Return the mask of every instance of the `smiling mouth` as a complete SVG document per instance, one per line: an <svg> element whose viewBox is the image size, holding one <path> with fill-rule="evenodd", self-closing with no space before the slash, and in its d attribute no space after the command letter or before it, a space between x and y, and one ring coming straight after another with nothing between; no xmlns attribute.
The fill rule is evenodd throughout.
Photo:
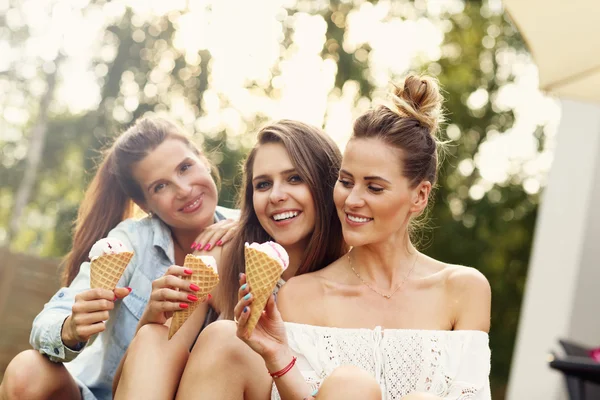
<svg viewBox="0 0 600 400"><path fill-rule="evenodd" d="M373 220L373 218L359 217L351 215L346 213L347 218L352 222L359 223L365 223Z"/></svg>
<svg viewBox="0 0 600 400"><path fill-rule="evenodd" d="M286 212L275 214L271 217L274 221L279 222L283 221L290 220L297 217L300 213L299 211L289 211L287 212Z"/></svg>
<svg viewBox="0 0 600 400"><path fill-rule="evenodd" d="M185 212L193 210L199 206L201 204L203 195L199 195L194 201L179 209L179 211Z"/></svg>

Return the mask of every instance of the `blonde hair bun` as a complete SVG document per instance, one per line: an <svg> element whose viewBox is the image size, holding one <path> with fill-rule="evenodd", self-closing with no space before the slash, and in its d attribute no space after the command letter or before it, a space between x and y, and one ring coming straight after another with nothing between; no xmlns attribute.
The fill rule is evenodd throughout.
<svg viewBox="0 0 600 400"><path fill-rule="evenodd" d="M439 127L443 120L442 106L443 100L437 79L427 76L408 75L405 79L403 84L396 86L392 96L393 106L389 108L404 118L412 118L418 121L422 125L428 128L431 135L435 137Z"/></svg>

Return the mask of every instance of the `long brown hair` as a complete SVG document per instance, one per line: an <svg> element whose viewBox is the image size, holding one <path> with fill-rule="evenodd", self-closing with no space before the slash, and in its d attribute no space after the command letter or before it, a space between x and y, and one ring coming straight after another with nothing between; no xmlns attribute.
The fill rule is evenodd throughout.
<svg viewBox="0 0 600 400"><path fill-rule="evenodd" d="M208 162L199 149L183 132L176 124L163 118L142 118L118 137L110 147L104 151L104 155L95 175L88 187L79 208L74 230L72 250L68 253L64 261L63 283L68 286L78 274L81 264L88 259L88 253L95 242L104 237L123 220L133 216L133 203L143 204L144 200L143 192L139 185L132 175L132 168L134 164L142 160L152 151L167 139L176 139L183 142L206 163ZM213 175L218 177L217 171L213 167Z"/></svg>
<svg viewBox="0 0 600 400"><path fill-rule="evenodd" d="M337 259L348 250L341 234L341 226L333 200L333 188L338 177L341 160L341 154L335 143L320 129L300 122L288 120L281 120L264 127L258 134L257 143L248 155L243 168L243 186L239 197L240 219L240 229L230 244L230 250L224 255L223 260L228 267L223 273L221 282L224 302L222 309L222 317L233 319L233 308L237 302L238 274L245 271L244 242L262 242L273 240L260 224L253 206L253 190L252 179L254 162L258 148L267 143L280 143L285 147L294 166L301 178L309 187L315 206L315 226L297 272L298 275L322 269Z"/></svg>

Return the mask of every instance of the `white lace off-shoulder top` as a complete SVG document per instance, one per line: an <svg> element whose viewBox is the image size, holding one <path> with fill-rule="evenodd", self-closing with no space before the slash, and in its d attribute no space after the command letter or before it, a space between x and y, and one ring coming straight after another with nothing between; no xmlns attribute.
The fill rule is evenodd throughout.
<svg viewBox="0 0 600 400"><path fill-rule="evenodd" d="M289 346L298 358L296 365L313 389L317 389L322 382L336 367L344 365L353 365L361 368L373 376L378 382L381 388L384 400L398 400L412 392L425 392L450 400L464 400L468 399L491 400L489 380L491 352L489 346L488 334L482 331L459 330L455 331L396 329L383 329L379 326L374 329L354 329L323 327L285 322ZM278 392L273 385L272 399L280 400Z"/></svg>

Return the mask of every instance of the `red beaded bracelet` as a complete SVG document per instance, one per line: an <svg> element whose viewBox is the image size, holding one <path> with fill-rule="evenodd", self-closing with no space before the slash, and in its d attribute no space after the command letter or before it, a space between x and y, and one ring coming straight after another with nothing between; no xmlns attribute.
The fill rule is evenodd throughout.
<svg viewBox="0 0 600 400"><path fill-rule="evenodd" d="M291 362L285 367L279 371L272 373L268 372L270 376L275 379L279 378L283 376L292 369L295 364L297 357L293 357Z"/></svg>

